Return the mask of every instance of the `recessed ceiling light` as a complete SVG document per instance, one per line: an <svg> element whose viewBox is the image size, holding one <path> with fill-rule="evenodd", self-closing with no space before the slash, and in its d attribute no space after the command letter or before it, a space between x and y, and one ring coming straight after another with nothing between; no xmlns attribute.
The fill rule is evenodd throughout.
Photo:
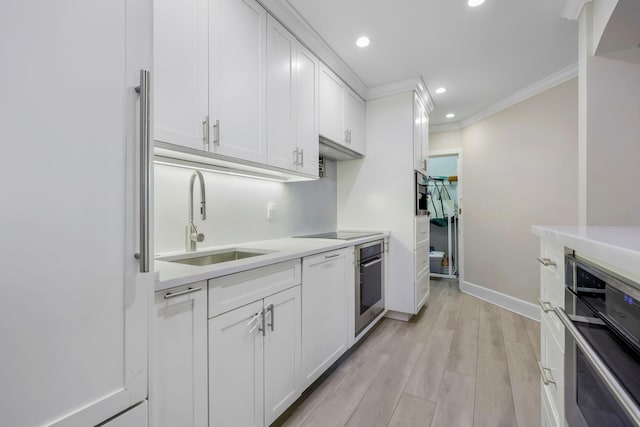
<svg viewBox="0 0 640 427"><path fill-rule="evenodd" d="M447 90L446 88L442 87L435 89L435 93L440 94L442 94L446 92Z"/></svg>
<svg viewBox="0 0 640 427"><path fill-rule="evenodd" d="M455 117L455 114L453 113L448 113L446 116L446 118L451 118Z"/></svg>
<svg viewBox="0 0 640 427"><path fill-rule="evenodd" d="M468 6L471 7L476 7L481 5L486 1L484 0L468 0Z"/></svg>
<svg viewBox="0 0 640 427"><path fill-rule="evenodd" d="M368 37L364 36L361 37L356 40L356 44L357 46L362 48L366 47L370 44L370 40Z"/></svg>

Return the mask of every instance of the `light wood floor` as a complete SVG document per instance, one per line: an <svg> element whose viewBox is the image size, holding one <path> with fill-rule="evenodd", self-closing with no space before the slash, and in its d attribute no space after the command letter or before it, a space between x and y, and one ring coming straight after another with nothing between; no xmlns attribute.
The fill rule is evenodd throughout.
<svg viewBox="0 0 640 427"><path fill-rule="evenodd" d="M441 427L476 426L540 426L540 393L537 363L539 356L539 325L535 322L460 292L457 282L431 281L431 298L427 305L411 323L384 319L365 341L324 380L317 388L298 404L286 420L280 419L276 424L291 427L329 427L333 426L392 427L424 426Z"/></svg>

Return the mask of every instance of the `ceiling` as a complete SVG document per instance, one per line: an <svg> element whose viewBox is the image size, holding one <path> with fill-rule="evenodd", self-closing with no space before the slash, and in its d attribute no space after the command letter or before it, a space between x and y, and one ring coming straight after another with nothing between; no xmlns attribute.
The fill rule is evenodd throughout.
<svg viewBox="0 0 640 427"><path fill-rule="evenodd" d="M437 106L430 117L431 125L455 123L488 108L518 91L576 63L578 52L578 23L561 18L564 0L490 0L476 8L467 7L467 0L401 0L393 1L371 0L288 0L291 6L305 19L336 53L360 78L369 88L423 76ZM355 44L356 39L364 34L371 38L371 44L366 48L358 48ZM445 94L436 94L435 89L442 86L448 88ZM444 116L454 112L455 118L449 119Z"/></svg>

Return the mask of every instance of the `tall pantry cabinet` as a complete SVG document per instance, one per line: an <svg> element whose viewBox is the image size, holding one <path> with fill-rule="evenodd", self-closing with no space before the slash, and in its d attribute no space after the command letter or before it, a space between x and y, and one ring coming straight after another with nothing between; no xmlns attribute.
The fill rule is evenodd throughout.
<svg viewBox="0 0 640 427"><path fill-rule="evenodd" d="M388 262L388 274L386 308L390 310L389 315L401 319L406 319L418 312L429 296L429 274L428 251L429 245L428 220L416 218L416 171L426 174L424 169L428 155L428 115L434 107L422 81L416 83L416 89L368 100L366 108L366 161L360 160L338 162L337 198L338 208L338 229L381 229L390 231Z"/></svg>
<svg viewBox="0 0 640 427"><path fill-rule="evenodd" d="M0 81L0 132L3 141L12 141L0 163L0 182L3 204L0 220L3 235L0 244L3 298L0 303L0 340L2 347L0 370L0 426L22 427L41 425L88 426L106 423L114 427L147 425L148 310L153 284L153 261L145 250L138 261L133 255L153 246L148 232L142 240L140 230L154 229L151 211L143 209L152 206L152 182L146 155L150 153L149 138L141 138L141 129L147 130L148 78L140 69L151 70L152 2L148 0L83 2L64 0L53 2L3 1L0 16L3 39L11 43L2 43L3 72Z"/></svg>

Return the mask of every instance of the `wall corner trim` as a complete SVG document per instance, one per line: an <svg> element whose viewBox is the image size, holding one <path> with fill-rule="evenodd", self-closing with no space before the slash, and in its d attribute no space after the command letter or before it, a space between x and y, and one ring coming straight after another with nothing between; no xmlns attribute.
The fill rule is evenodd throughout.
<svg viewBox="0 0 640 427"><path fill-rule="evenodd" d="M593 1L591 0L566 0L565 6L562 15L563 18L570 20L578 20L581 13L586 3Z"/></svg>
<svg viewBox="0 0 640 427"><path fill-rule="evenodd" d="M538 305L516 298L512 296L471 283L467 281L460 282L460 290L464 293L468 294L523 316L535 321L540 322L541 318L540 309Z"/></svg>

